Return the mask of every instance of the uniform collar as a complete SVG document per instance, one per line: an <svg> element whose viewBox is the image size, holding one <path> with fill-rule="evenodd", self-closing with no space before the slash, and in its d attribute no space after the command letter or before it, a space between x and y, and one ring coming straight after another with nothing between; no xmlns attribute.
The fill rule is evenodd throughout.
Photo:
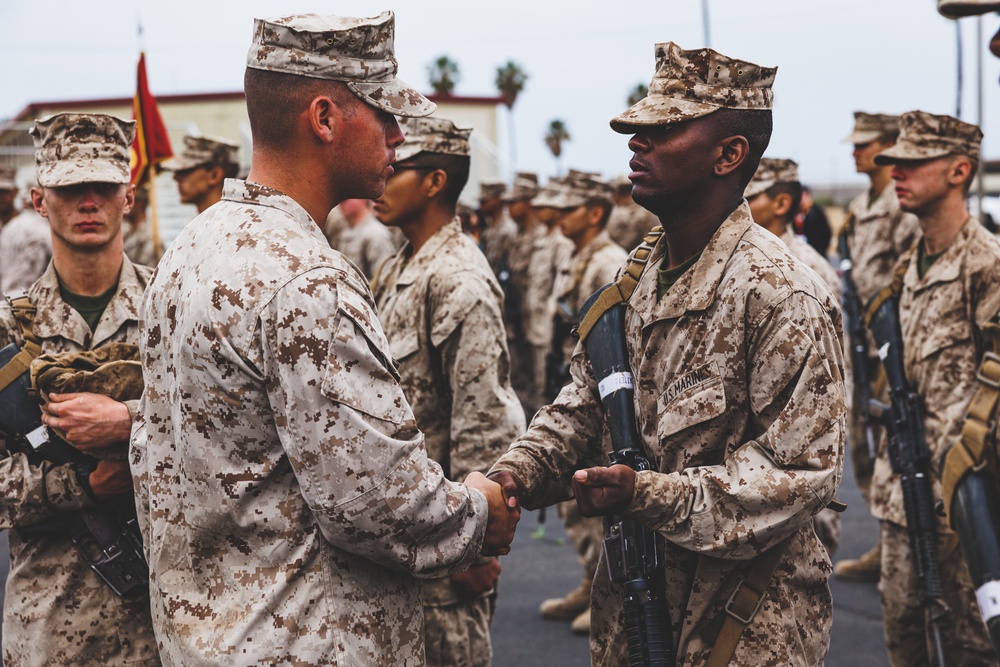
<svg viewBox="0 0 1000 667"><path fill-rule="evenodd" d="M725 220L707 244L697 262L680 277L661 299L657 301L657 269L666 253L666 236L661 236L652 253L642 278L631 300L634 309L643 318L645 325L658 320L676 318L688 311L699 311L707 309L714 301L727 264L742 237L755 223L751 216L748 204L744 201Z"/></svg>
<svg viewBox="0 0 1000 667"><path fill-rule="evenodd" d="M34 334L42 339L61 337L71 341L84 348L93 348L111 337L127 323L138 322L139 303L145 284L138 276L136 268L124 254L116 291L101 317L96 330L92 333L81 315L61 298L55 265L51 261L46 271L31 290L31 300L37 311L33 326Z"/></svg>
<svg viewBox="0 0 1000 667"><path fill-rule="evenodd" d="M961 274L963 261L968 247L979 223L970 216L963 225L953 241L938 259L932 264L923 278L919 278L919 244L923 243L922 239L914 246L912 258L909 264L905 278L905 283L914 287L914 292L919 292L934 285L953 281L958 279Z"/></svg>
<svg viewBox="0 0 1000 667"><path fill-rule="evenodd" d="M463 233L459 219L456 217L444 225L427 240L420 250L411 256L409 261L394 284L402 287L413 284L420 276L424 274L428 265L433 262L438 252L459 235ZM412 245L408 242L400 253L400 257L404 257L412 251Z"/></svg>
<svg viewBox="0 0 1000 667"><path fill-rule="evenodd" d="M321 240L326 244L328 243L320 227L299 203L290 197L272 188L248 181L233 179L225 179L222 199L237 203L264 206L280 210L291 218L310 234Z"/></svg>

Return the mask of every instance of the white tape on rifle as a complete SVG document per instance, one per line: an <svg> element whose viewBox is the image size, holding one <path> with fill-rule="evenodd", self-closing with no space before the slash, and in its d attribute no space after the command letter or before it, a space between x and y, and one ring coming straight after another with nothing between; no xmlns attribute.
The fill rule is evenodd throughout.
<svg viewBox="0 0 1000 667"><path fill-rule="evenodd" d="M996 616L1000 615L1000 581L990 581L985 583L977 589L976 594L978 603L984 620L988 620Z"/></svg>
<svg viewBox="0 0 1000 667"><path fill-rule="evenodd" d="M43 425L26 434L26 439L32 447L36 450L49 442L48 428L44 425Z"/></svg>
<svg viewBox="0 0 1000 667"><path fill-rule="evenodd" d="M599 382L599 393L602 400L611 394L621 389L634 389L633 375L629 372L617 372L609 375Z"/></svg>

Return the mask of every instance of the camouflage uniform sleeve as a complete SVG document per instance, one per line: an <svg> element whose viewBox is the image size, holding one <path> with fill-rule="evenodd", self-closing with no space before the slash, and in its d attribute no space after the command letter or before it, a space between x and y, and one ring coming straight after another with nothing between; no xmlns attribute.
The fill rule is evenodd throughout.
<svg viewBox="0 0 1000 667"><path fill-rule="evenodd" d="M515 474L525 487L519 500L529 510L557 503L572 498L571 475L577 469L606 464L600 448L604 417L602 407L597 397L597 384L582 345L577 343L570 366L571 379L552 403L541 408L533 418L527 430L494 465L490 471L506 470Z"/></svg>
<svg viewBox="0 0 1000 667"><path fill-rule="evenodd" d="M11 452L7 449L6 442L0 439L3 449L0 455L0 529L5 529L29 526L64 512L70 512L92 507L94 503L77 481L73 465L58 466L48 463L37 466L30 464L26 454ZM20 340L17 324L7 303L3 301L0 305L0 347Z"/></svg>
<svg viewBox="0 0 1000 667"><path fill-rule="evenodd" d="M720 465L693 467L672 473L638 472L634 498L626 513L661 532L670 541L689 550L727 559L750 559L797 531L833 498L841 477L846 427L846 402L839 317L835 322L813 296L795 292L757 319L747 341L747 369L749 377L750 431L760 434L729 452Z"/></svg>
<svg viewBox="0 0 1000 667"><path fill-rule="evenodd" d="M277 292L260 315L263 374L279 440L298 480L301 493L326 539L336 547L423 577L441 576L474 560L481 552L488 512L486 498L478 491L446 480L439 465L428 459L422 437L399 385L386 340L367 300L333 272L318 268L298 276Z"/></svg>
<svg viewBox="0 0 1000 667"><path fill-rule="evenodd" d="M147 466L147 434L145 420L141 410L137 410L133 417L129 449L129 457L130 471L132 475L134 495L137 513L137 519L141 534L148 538L143 540L144 553L148 563L150 561L150 547L148 537L151 533L149 514L150 509L149 496L149 476Z"/></svg>
<svg viewBox="0 0 1000 667"><path fill-rule="evenodd" d="M451 478L459 480L474 471L484 472L504 451L511 441L523 432L525 427L524 411L509 382L509 359L504 336L505 331L499 306L483 280L465 273L460 273L432 286L431 344L440 351L443 376L451 391L452 401L449 457Z"/></svg>

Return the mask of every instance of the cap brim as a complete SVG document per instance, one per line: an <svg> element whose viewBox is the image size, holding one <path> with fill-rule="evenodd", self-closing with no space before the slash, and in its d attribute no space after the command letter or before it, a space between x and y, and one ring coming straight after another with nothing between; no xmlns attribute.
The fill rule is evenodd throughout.
<svg viewBox="0 0 1000 667"><path fill-rule="evenodd" d="M0 179L0 190L11 190L19 188L15 181L11 180L4 179Z"/></svg>
<svg viewBox="0 0 1000 667"><path fill-rule="evenodd" d="M716 105L660 95L651 95L642 99L627 110L610 121L611 128L616 132L624 134L631 134L636 132L638 128L649 126L666 125L687 121L707 115L722 108Z"/></svg>
<svg viewBox="0 0 1000 667"><path fill-rule="evenodd" d="M131 175L128 165L120 164L106 160L80 160L72 162L64 161L36 166L37 181L41 187L59 187L73 185L81 183L102 183L129 184Z"/></svg>
<svg viewBox="0 0 1000 667"><path fill-rule="evenodd" d="M161 163L160 168L165 171L182 171L194 168L208 163L204 161L190 158L185 159L183 156L176 156Z"/></svg>
<svg viewBox="0 0 1000 667"><path fill-rule="evenodd" d="M876 165L881 166L886 166L898 161L919 161L932 159L945 156L951 154L947 149L921 147L907 142L899 142L891 147L877 154L873 159Z"/></svg>
<svg viewBox="0 0 1000 667"><path fill-rule="evenodd" d="M869 143L878 139L885 135L884 133L876 131L854 131L849 136L845 137L844 142L856 145Z"/></svg>
<svg viewBox="0 0 1000 667"><path fill-rule="evenodd" d="M419 154L422 150L419 143L407 144L404 140L404 143L397 147L395 153L395 164L409 159Z"/></svg>
<svg viewBox="0 0 1000 667"><path fill-rule="evenodd" d="M366 82L344 81L345 85L364 101L371 105L395 116L410 117L423 117L431 114L437 109L436 105L400 79L394 78L383 82Z"/></svg>
<svg viewBox="0 0 1000 667"><path fill-rule="evenodd" d="M976 15L982 15L996 11L1000 11L1000 2L978 2L973 0L964 2L958 1L953 1L939 2L938 10L941 15L950 19L956 19Z"/></svg>
<svg viewBox="0 0 1000 667"><path fill-rule="evenodd" d="M777 182L774 180L761 180L759 181L752 181L747 185L743 194L743 197L748 200L757 195L766 191L772 187Z"/></svg>

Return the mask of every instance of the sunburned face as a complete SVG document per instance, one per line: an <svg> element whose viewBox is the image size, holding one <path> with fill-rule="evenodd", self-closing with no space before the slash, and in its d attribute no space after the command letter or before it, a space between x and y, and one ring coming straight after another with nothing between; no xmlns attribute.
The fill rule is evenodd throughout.
<svg viewBox="0 0 1000 667"><path fill-rule="evenodd" d="M901 207L905 211L920 215L936 202L943 198L949 189L948 174L953 158L947 156L926 160L911 160L899 161L893 164L891 175L895 183L895 191Z"/></svg>
<svg viewBox="0 0 1000 667"><path fill-rule="evenodd" d="M383 193L387 179L393 172L392 164L395 159L395 149L404 142L404 137L395 116L359 101L343 114L342 149L336 152L335 158L345 182L340 184L343 189L342 194L350 198L375 199Z"/></svg>

